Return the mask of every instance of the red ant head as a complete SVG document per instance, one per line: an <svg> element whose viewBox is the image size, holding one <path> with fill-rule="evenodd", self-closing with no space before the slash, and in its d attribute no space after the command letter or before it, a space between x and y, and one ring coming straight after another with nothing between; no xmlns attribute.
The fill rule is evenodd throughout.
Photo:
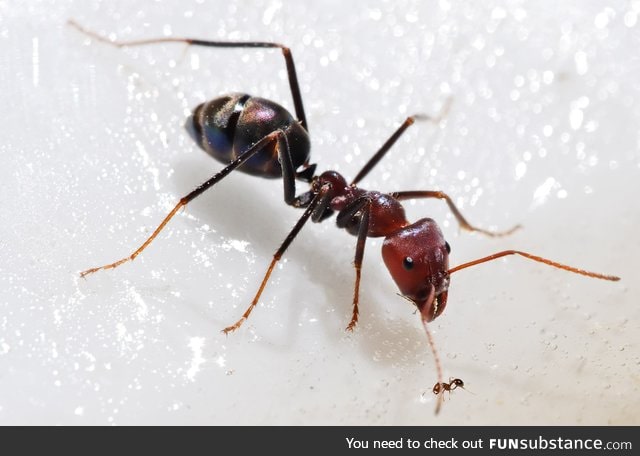
<svg viewBox="0 0 640 456"><path fill-rule="evenodd" d="M386 237L382 249L383 260L402 294L414 302L420 311L424 320L428 322L432 321L442 313L446 305L450 278L448 272L448 256L450 249L435 221L429 218L425 218L405 227Z"/></svg>

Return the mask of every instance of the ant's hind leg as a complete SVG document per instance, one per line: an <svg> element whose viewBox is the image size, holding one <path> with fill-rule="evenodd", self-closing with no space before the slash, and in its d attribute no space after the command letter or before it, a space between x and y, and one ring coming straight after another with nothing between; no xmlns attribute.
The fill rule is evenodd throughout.
<svg viewBox="0 0 640 456"><path fill-rule="evenodd" d="M101 270L112 269L117 267L126 262L134 260L140 253L142 253L164 228L180 209L186 206L192 200L210 188L229 174L257 153L269 145L274 143L277 139L280 132L275 132L266 136L252 146L238 158L233 161L219 172L184 197L180 199L178 203L163 220L150 236L146 239L144 243L130 255L112 263L101 266L88 269L79 274L83 277Z"/></svg>
<svg viewBox="0 0 640 456"><path fill-rule="evenodd" d="M428 198L435 198L444 200L447 204L458 222L461 228L473 232L478 232L491 237L498 237L508 235L521 228L519 224L505 231L496 232L476 227L470 224L455 205L449 196L443 192L439 191L403 191L390 193L390 196L400 201L411 199Z"/></svg>
<svg viewBox="0 0 640 456"><path fill-rule="evenodd" d="M169 37L124 41L113 41L85 28L73 20L69 19L67 23L86 35L101 42L118 47L125 47L164 43L183 43L189 45L224 48L271 48L280 49L284 57L296 115L303 128L308 131L308 126L305 114L294 62L290 48L278 43L266 42L258 42L212 41L188 38Z"/></svg>

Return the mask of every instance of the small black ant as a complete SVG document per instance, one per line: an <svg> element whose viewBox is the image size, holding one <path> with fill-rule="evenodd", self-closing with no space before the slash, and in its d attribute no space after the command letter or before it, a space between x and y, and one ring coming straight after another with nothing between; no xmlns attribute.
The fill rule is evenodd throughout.
<svg viewBox="0 0 640 456"><path fill-rule="evenodd" d="M438 396L437 401L435 413L438 414L442 404L444 400L444 393L448 392L450 395L453 390L460 388L465 389L463 380L458 378L454 378L450 377L449 382L437 382L432 389L434 395Z"/></svg>
<svg viewBox="0 0 640 456"><path fill-rule="evenodd" d="M445 391L450 392L458 388L458 387L464 389L464 383L462 379L456 378L450 378L449 382L439 382L434 385L432 392L437 395Z"/></svg>
<svg viewBox="0 0 640 456"><path fill-rule="evenodd" d="M355 253L355 280L351 320L345 329L352 331L358 322L361 269L367 237L383 237L382 254L384 262L403 297L412 302L420 313L439 376L433 393L453 390L464 385L460 378L444 383L441 365L433 339L427 324L442 314L446 306L451 275L460 270L506 256L515 255L571 272L594 278L618 282L619 277L591 272L517 250L505 250L449 269L448 260L451 249L435 221L426 217L411 224L407 219L401 202L409 199L434 198L445 201L462 229L494 237L506 235L518 229L519 225L503 232L493 232L473 226L464 217L447 194L440 191L425 190L384 193L362 189L357 185L379 162L408 128L419 119L438 124L449 108L449 100L438 116L417 115L409 116L405 120L356 175L350 183L339 173L331 170L316 175L316 164L310 164L310 142L306 118L292 54L289 48L281 44L269 42L227 42L169 37L128 41L110 41L70 20L69 24L90 37L102 42L119 47L166 43L183 43L188 45L225 48L265 48L280 49L284 57L296 118L276 102L242 93L229 94L198 105L187 122L187 128L198 145L214 158L227 166L182 198L147 239L130 255L112 263L86 270L79 274L83 277L104 269L112 269L135 258L146 249L179 210L235 170L266 178L282 178L285 203L305 211L275 253L252 302L238 321L222 330L226 334L235 331L245 322L257 304L275 266L308 220L321 223L337 211L337 225L357 237ZM308 183L311 189L296 196L296 180ZM435 411L440 409L440 400Z"/></svg>

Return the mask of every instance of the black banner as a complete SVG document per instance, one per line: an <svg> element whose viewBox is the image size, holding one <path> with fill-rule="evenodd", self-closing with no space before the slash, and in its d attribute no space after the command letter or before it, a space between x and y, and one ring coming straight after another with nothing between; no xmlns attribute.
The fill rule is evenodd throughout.
<svg viewBox="0 0 640 456"><path fill-rule="evenodd" d="M22 451L50 452L56 449L67 455L77 449L79 454L114 454L134 452L172 454L266 454L326 454L334 452L357 454L368 450L391 451L414 455L461 451L480 454L492 453L499 454L574 454L607 452L615 454L630 454L640 448L639 427L161 427L128 427L116 428L98 427L72 428L0 427L0 435L4 449L18 448Z"/></svg>

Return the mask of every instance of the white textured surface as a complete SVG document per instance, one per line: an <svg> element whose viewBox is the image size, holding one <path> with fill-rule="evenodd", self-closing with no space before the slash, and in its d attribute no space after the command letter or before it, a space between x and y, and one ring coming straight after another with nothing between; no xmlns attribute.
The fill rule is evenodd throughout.
<svg viewBox="0 0 640 456"><path fill-rule="evenodd" d="M639 2L481 2L232 2L166 1L151 2L0 2L1 157L0 250L0 424L639 424L639 261L640 117ZM473 394L457 390L438 417L433 416L433 396L420 397L435 381L435 370L419 320L397 292L380 259L380 240L368 243L363 274L361 323L353 335L343 332L350 315L354 239L328 223L306 227L274 274L260 306L241 330L226 338L218 331L239 317L255 291L271 255L301 213L282 203L280 183L236 174L190 205L134 264L79 280L79 270L120 258L141 241L180 197L221 167L193 144L181 126L188 111L199 102L226 92L245 91L291 105L282 59L277 52L186 50L179 45L120 50L89 40L63 24L70 16L101 33L125 39L171 35L207 38L273 40L291 45L298 67L313 144L313 156L321 170L333 168L351 177L408 113L434 112L449 93L456 101L442 126L415 126L362 185L378 190L441 189L452 195L473 224L502 229L521 222L525 228L507 239L493 240L460 232L442 203L407 204L412 220L427 215L439 220L452 247L452 266L512 246L589 269L622 275L620 284L591 280L513 258L454 275L447 312L433 325L446 374L463 378Z"/></svg>

